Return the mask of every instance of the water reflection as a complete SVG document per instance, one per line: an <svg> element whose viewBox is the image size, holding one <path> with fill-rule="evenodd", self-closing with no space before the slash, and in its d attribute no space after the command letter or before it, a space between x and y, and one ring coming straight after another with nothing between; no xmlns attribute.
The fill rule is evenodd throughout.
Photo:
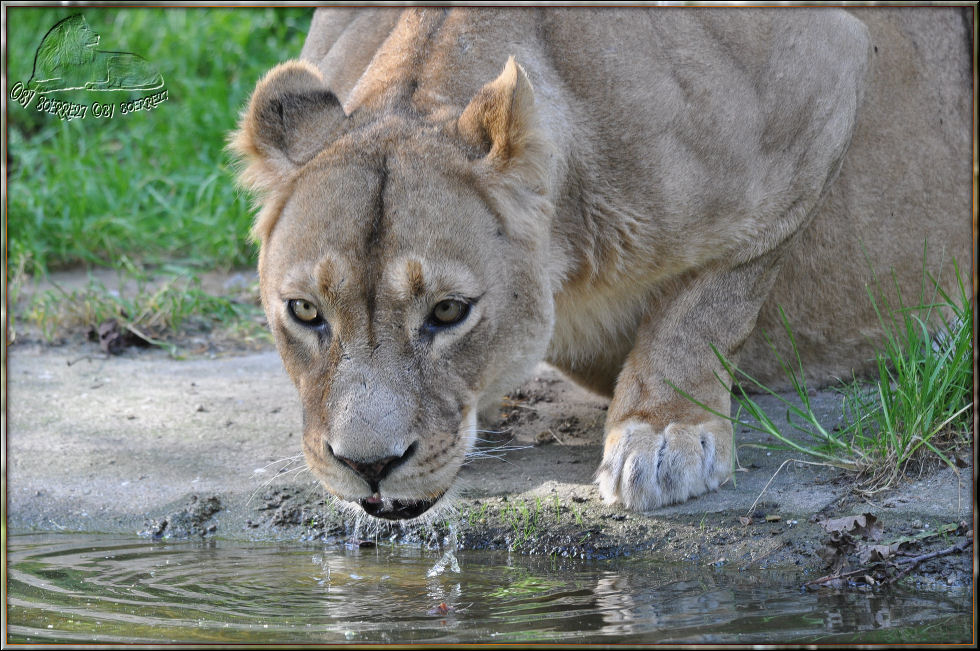
<svg viewBox="0 0 980 651"><path fill-rule="evenodd" d="M8 556L8 641L25 642L406 642L524 641L753 643L819 641L897 641L952 642L970 639L970 592L913 592L893 589L879 594L801 592L801 577L770 572L746 573L637 559L587 561L459 551L460 571L427 576L442 552L408 547L344 548L219 542L158 543L88 536L12 536Z"/></svg>
<svg viewBox="0 0 980 651"><path fill-rule="evenodd" d="M969 611L962 611L962 600L965 590L951 592L930 592L928 601L912 599L896 600L888 593L881 594L841 593L829 593L818 595L818 605L823 615L824 628L829 639L865 632L883 632L902 628L906 622L917 622L914 628L927 628L932 625L955 629L957 624L948 622L952 618L959 617L961 627L968 629L972 624L972 617ZM881 636L875 635L876 639L890 639L890 635Z"/></svg>

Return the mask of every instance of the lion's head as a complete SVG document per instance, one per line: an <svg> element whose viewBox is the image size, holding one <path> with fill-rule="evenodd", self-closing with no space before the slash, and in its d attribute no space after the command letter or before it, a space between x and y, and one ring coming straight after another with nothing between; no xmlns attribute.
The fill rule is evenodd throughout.
<svg viewBox="0 0 980 651"><path fill-rule="evenodd" d="M284 363L301 396L304 428L303 449L310 468L332 494L382 519L409 519L422 515L449 491L475 439L477 414L543 357L552 330L553 310L547 255L550 206L547 195L549 151L536 125L531 87L523 71L511 58L499 78L486 85L465 108L427 120L390 102L385 108L346 114L313 65L293 61L275 68L259 83L232 141L232 148L247 161L241 180L258 193L262 207L253 230L261 245L259 269L263 304Z"/></svg>
<svg viewBox="0 0 980 651"><path fill-rule="evenodd" d="M46 34L36 52L32 80L41 80L56 76L65 69L91 62L95 56L95 47L99 44L100 36L91 29L81 14L76 14L58 22Z"/></svg>

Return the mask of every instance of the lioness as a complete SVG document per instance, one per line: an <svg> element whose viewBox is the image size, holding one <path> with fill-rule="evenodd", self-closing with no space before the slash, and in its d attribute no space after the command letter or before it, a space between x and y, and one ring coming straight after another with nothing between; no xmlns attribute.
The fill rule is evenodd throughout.
<svg viewBox="0 0 980 651"><path fill-rule="evenodd" d="M846 376L866 366L879 326L865 289L873 265L916 296L922 277L922 245L928 239L929 269L949 281L941 261L969 259L971 195L971 9L792 10L672 9L447 9L318 10L299 60L281 64L259 81L231 144L244 160L241 182L257 193L262 208L255 221L262 300L279 349L303 403L303 449L310 468L332 494L379 518L414 519L444 499L474 441L476 419L543 358L593 391L610 396L604 452L596 477L603 500L643 512L715 489L731 475L732 427L676 393L673 385L723 414L731 401L712 345L766 383L779 383L778 367L757 332L779 332L778 305L791 316L800 353L813 382Z"/></svg>

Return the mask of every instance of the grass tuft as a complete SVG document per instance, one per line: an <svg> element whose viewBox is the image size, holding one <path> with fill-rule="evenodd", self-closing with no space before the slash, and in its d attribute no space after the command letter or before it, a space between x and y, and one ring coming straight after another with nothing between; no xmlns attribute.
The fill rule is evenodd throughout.
<svg viewBox="0 0 980 651"><path fill-rule="evenodd" d="M915 306L906 307L895 282L899 305L890 306L883 291L869 292L869 297L886 332L885 348L876 355L877 381L869 391L854 381L843 389L845 429L855 446L868 452L873 461L865 473L865 489L872 492L886 487L931 456L954 468L949 452L969 443L974 404L972 400L973 310L958 264L953 260L959 294L952 298L931 275L926 286L932 294ZM931 336L929 325L939 323L935 338Z"/></svg>
<svg viewBox="0 0 980 651"><path fill-rule="evenodd" d="M536 498L533 506L523 500L509 503L502 513L504 520L512 527L513 535L510 545L512 550L516 550L531 542L537 537L538 528L542 515L543 505L540 498Z"/></svg>
<svg viewBox="0 0 980 651"><path fill-rule="evenodd" d="M856 474L858 491L867 495L889 488L906 475L937 461L955 469L953 451L970 443L973 414L973 307L957 263L953 261L958 291L953 297L924 269L922 291L918 304L906 305L900 291L896 291L897 304L890 304L876 277L867 292L886 338L875 358L877 372L871 384L853 379L835 389L841 396L841 423L828 431L812 408L804 371L790 323L780 307L780 317L794 357L784 360L769 336L764 333L767 343L792 387L796 398L787 398L738 368L713 346L716 355L732 383L731 393L737 409L735 416L719 413L679 389L680 393L705 410L732 422L735 428L742 427L767 434L780 442L770 447L793 451ZM783 419L765 411L751 396L751 392L775 397L786 411ZM720 375L718 381L727 384Z"/></svg>
<svg viewBox="0 0 980 651"><path fill-rule="evenodd" d="M154 282L144 274L119 272L118 289L108 287L100 280L90 276L82 288L68 290L49 278L46 282L52 289L37 290L29 295L19 286L22 281L15 278L17 300L23 303L14 311L20 319L39 329L42 337L49 342L72 332L96 333L100 325L115 320L122 331L131 333L144 342L166 348L174 355L178 355L176 343L189 335L203 333L244 343L266 346L271 341L257 297L257 287L246 288L237 295L217 296L204 290L199 278L193 275L175 275Z"/></svg>

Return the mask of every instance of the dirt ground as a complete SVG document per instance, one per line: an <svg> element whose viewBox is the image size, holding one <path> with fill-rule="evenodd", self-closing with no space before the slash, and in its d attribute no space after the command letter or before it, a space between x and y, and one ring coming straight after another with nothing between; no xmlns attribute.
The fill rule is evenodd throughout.
<svg viewBox="0 0 980 651"><path fill-rule="evenodd" d="M7 349L4 471L8 533L55 531L124 533L151 538L214 536L234 539L323 540L330 544L367 545L381 539L437 546L456 534L460 548L509 549L519 553L598 558L646 552L668 560L752 568L797 567L804 581L852 570L851 584L866 589L912 568L905 579L921 585L973 586L977 570L973 546L975 477L973 455L963 454L966 467L938 469L908 480L869 501L855 496L851 477L831 467L806 463L789 453L756 447L769 441L746 430L737 433L739 471L715 493L645 515L603 505L591 480L601 457L606 401L575 386L546 364L502 403L500 419L484 425L482 453L464 466L456 509L425 526L375 525L352 518L330 500L304 467L300 450L301 428L299 401L275 351L213 350L178 361L157 349L129 349L107 358L96 344L77 340L53 346L22 335ZM827 390L812 397L831 427L839 410L837 394ZM916 562L921 555L961 549Z"/></svg>

